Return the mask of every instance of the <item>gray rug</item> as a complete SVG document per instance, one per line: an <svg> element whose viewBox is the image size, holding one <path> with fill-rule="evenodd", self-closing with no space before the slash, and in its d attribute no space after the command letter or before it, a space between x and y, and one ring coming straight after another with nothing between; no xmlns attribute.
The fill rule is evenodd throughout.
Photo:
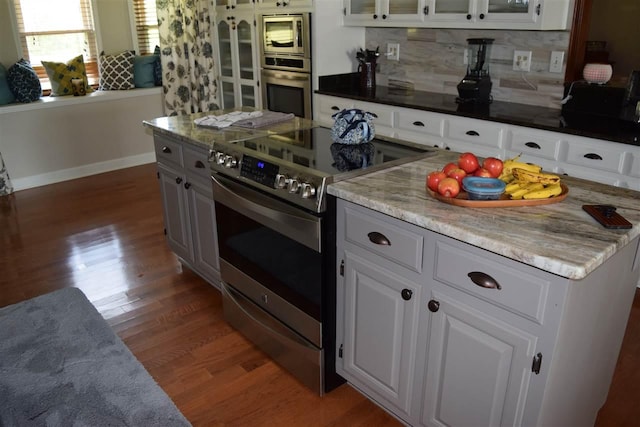
<svg viewBox="0 0 640 427"><path fill-rule="evenodd" d="M27 426L186 426L190 425L174 404L117 336L81 291L75 288L67 288L0 309L0 427Z"/></svg>

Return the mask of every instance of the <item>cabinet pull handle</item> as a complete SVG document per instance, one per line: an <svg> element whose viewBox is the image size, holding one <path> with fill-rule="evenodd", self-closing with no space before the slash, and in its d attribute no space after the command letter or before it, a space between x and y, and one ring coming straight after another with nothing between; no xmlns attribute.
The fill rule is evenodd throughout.
<svg viewBox="0 0 640 427"><path fill-rule="evenodd" d="M191 186L191 183L189 182L185 182L184 187L184 188L188 190Z"/></svg>
<svg viewBox="0 0 640 427"><path fill-rule="evenodd" d="M339 111L340 109L340 108L336 106L332 106L331 109L331 110L335 111Z"/></svg>
<svg viewBox="0 0 640 427"><path fill-rule="evenodd" d="M162 152L166 154L168 154L172 153L171 149L169 147L165 146L162 147Z"/></svg>
<svg viewBox="0 0 640 427"><path fill-rule="evenodd" d="M588 153L584 155L584 157L589 159L596 160L603 160L603 158L599 155L595 153Z"/></svg>
<svg viewBox="0 0 640 427"><path fill-rule="evenodd" d="M199 160L198 159L195 163L195 168L201 169L205 168L205 166L203 162Z"/></svg>
<svg viewBox="0 0 640 427"><path fill-rule="evenodd" d="M423 11L424 15L428 15L429 13L429 6L425 6L423 9Z"/></svg>
<svg viewBox="0 0 640 427"><path fill-rule="evenodd" d="M419 121L414 121L413 124L414 126L418 126L423 127L425 126L423 122Z"/></svg>
<svg viewBox="0 0 640 427"><path fill-rule="evenodd" d="M429 310L434 313L438 311L439 309L440 304L438 301L434 300L430 300L427 305Z"/></svg>
<svg viewBox="0 0 640 427"><path fill-rule="evenodd" d="M387 237L382 234L383 233L375 232L370 232L369 234L368 232L368 237L371 242L378 245L383 245L390 246L391 244Z"/></svg>
<svg viewBox="0 0 640 427"><path fill-rule="evenodd" d="M543 356L542 353L538 353L533 357L532 368L532 372L536 374L537 376L540 372L541 366Z"/></svg>
<svg viewBox="0 0 640 427"><path fill-rule="evenodd" d="M183 180L182 179L181 177L176 177L175 181L177 185L178 184L181 184Z"/></svg>
<svg viewBox="0 0 640 427"><path fill-rule="evenodd" d="M502 288L501 286L494 278L487 274L482 272L469 272L468 276L472 281L472 282L481 287L489 289L496 289L501 290Z"/></svg>
<svg viewBox="0 0 640 427"><path fill-rule="evenodd" d="M470 130L466 132L467 135L472 136L479 136L479 133L477 131L473 130Z"/></svg>
<svg viewBox="0 0 640 427"><path fill-rule="evenodd" d="M404 301L409 301L412 297L413 292L409 289L406 289L406 288L401 291L401 295Z"/></svg>
<svg viewBox="0 0 640 427"><path fill-rule="evenodd" d="M528 142L524 145L530 148L537 149L541 149L540 145L534 142Z"/></svg>

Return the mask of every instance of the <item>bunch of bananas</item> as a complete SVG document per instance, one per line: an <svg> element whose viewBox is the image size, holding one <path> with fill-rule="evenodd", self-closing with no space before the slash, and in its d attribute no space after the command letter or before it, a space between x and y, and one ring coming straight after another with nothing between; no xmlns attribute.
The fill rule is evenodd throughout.
<svg viewBox="0 0 640 427"><path fill-rule="evenodd" d="M499 178L507 184L505 190L512 200L527 199L542 199L556 196L562 193L562 189L559 175L542 172L542 167L538 165L518 161L519 155L517 157L504 161L503 171Z"/></svg>

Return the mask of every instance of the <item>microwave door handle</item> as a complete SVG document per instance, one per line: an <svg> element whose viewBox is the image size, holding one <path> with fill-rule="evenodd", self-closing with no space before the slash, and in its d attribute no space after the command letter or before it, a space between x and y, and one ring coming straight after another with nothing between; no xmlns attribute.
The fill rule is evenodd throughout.
<svg viewBox="0 0 640 427"><path fill-rule="evenodd" d="M297 21L296 19L296 44L298 48L302 48L303 43L302 36L303 38L302 31L302 20L298 19Z"/></svg>

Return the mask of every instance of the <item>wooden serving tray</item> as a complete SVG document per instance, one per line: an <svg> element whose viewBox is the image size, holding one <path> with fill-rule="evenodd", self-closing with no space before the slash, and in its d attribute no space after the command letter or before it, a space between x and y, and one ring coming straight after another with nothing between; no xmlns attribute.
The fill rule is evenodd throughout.
<svg viewBox="0 0 640 427"><path fill-rule="evenodd" d="M469 200L466 192L461 191L456 198L450 198L442 196L434 192L427 187L427 191L431 196L440 201L453 205L466 207L481 208L512 207L546 205L560 202L566 198L568 194L568 188L565 184L561 183L562 193L556 196L545 199L525 200L526 199L515 200L511 200L507 194L502 194L501 198L496 200Z"/></svg>

